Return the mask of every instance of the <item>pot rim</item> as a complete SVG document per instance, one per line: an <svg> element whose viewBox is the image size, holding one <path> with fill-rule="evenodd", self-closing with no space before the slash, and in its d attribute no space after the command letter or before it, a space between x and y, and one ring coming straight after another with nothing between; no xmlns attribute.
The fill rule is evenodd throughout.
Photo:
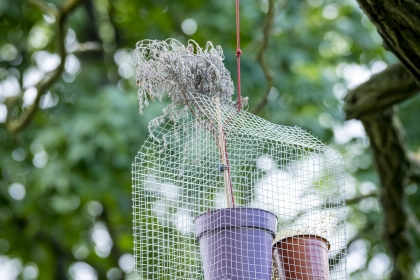
<svg viewBox="0 0 420 280"><path fill-rule="evenodd" d="M201 213L194 219L195 235L197 239L205 233L218 228L239 228L243 227L260 229L265 230L270 232L274 240L275 236L275 229L277 225L278 217L273 213L263 209L251 207L233 207L231 208L221 208ZM266 221L270 221L269 225ZM247 217L248 215L249 219L243 217Z"/></svg>
<svg viewBox="0 0 420 280"><path fill-rule="evenodd" d="M309 239L313 239L324 242L327 246L327 250L330 250L331 245L328 239L320 235L307 233L305 234L298 234L284 237L284 238L276 240L273 243L273 247L278 243L286 241L287 239L291 239L295 238L299 239L307 239L307 237L313 237Z"/></svg>

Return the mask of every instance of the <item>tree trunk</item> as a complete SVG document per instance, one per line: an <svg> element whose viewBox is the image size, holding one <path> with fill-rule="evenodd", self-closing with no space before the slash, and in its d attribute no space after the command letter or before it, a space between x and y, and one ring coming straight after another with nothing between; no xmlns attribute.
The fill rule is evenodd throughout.
<svg viewBox="0 0 420 280"><path fill-rule="evenodd" d="M418 0L386 0L382 1L366 0L357 0L362 9L376 27L384 42L384 47L395 54L413 79L411 80L400 66L396 65L373 77L369 81L348 93L346 97L346 104L344 108L348 119L357 118L361 120L369 137L376 167L381 184L381 202L384 219L384 238L394 265L390 280L407 280L412 279L412 272L414 263L412 243L408 234L406 225L408 221L405 206L404 188L409 180L415 181L419 180L420 166L418 159L410 155L405 142L404 131L392 107L393 105L406 99L419 91L420 81L420 4Z"/></svg>
<svg viewBox="0 0 420 280"><path fill-rule="evenodd" d="M412 273L414 264L413 247L410 237L406 227L408 221L405 209L405 194L404 189L409 179L410 167L410 162L406 152L406 147L404 133L400 123L392 108L389 108L383 112L379 113L373 117L368 117L362 118L362 122L369 137L376 167L381 184L381 195L380 199L384 220L384 228L383 235L390 254L393 260L394 268L391 275L391 280L397 280L412 279Z"/></svg>
<svg viewBox="0 0 420 280"><path fill-rule="evenodd" d="M384 42L384 47L392 52L398 57L401 62L411 74L419 86L420 84L420 2L417 0L385 0L381 1L369 0L357 0L362 9L376 27Z"/></svg>

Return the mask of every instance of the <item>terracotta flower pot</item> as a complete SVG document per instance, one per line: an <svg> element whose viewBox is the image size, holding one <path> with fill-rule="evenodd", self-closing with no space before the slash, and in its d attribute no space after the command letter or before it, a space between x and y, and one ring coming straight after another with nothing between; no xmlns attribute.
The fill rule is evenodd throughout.
<svg viewBox="0 0 420 280"><path fill-rule="evenodd" d="M328 251L330 247L328 240L320 236L305 234L288 237L280 240L274 243L273 248L273 256L275 260L275 266L277 273L276 277L280 280L329 280Z"/></svg>
<svg viewBox="0 0 420 280"><path fill-rule="evenodd" d="M205 280L271 280L272 256L272 244L275 234L275 230L277 222L277 217L270 212L254 208L225 208L203 213L194 220L196 238L199 241Z"/></svg>

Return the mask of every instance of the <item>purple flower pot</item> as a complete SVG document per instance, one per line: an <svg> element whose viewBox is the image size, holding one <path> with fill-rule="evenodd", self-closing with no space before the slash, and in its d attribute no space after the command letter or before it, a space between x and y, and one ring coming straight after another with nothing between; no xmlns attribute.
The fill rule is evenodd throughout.
<svg viewBox="0 0 420 280"><path fill-rule="evenodd" d="M272 267L272 243L275 236L275 232L277 221L277 217L273 214L267 211L255 208L225 208L207 212L200 215L194 220L196 238L199 241L205 280L270 280Z"/></svg>

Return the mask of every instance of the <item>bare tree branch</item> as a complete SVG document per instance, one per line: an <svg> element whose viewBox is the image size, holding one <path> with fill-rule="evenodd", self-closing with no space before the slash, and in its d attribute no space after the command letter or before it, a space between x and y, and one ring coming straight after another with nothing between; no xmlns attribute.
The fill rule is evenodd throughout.
<svg viewBox="0 0 420 280"><path fill-rule="evenodd" d="M55 16L55 17L59 16L57 9L53 8L55 6L49 5L46 2L37 0L28 0L28 4L29 3L34 6L38 8L43 12L45 13L49 13Z"/></svg>
<svg viewBox="0 0 420 280"><path fill-rule="evenodd" d="M37 95L33 105L29 106L17 119L11 120L9 115L6 124L7 129L13 134L16 133L28 124L34 116L39 106L41 98L58 78L59 78L63 71L67 55L65 47L65 23L67 18L72 11L85 0L68 0L57 12L52 8L43 2L35 0L31 0L30 3L38 7L43 11L46 11L55 15L56 19L57 52L60 58L60 63L52 73L48 75L36 85ZM14 98L13 99L5 102L9 107L8 109L12 108L11 105L15 105L18 99ZM19 96L21 98L24 96L22 91Z"/></svg>
<svg viewBox="0 0 420 280"><path fill-rule="evenodd" d="M274 18L276 13L274 5L274 0L268 0L268 9L266 19L263 28L263 39L261 43L261 46L257 54L257 60L261 67L264 73L267 83L265 92L263 97L257 105L253 108L252 113L256 114L267 104L270 91L274 84L274 75L268 63L264 57L264 55L268 47L269 39L272 29ZM287 3L287 0L284 0L283 9Z"/></svg>
<svg viewBox="0 0 420 280"><path fill-rule="evenodd" d="M420 91L420 87L416 83L412 77L401 64L396 64L389 67L385 70L375 75L368 81L348 92L344 100L345 102L344 109L346 113L346 119L350 119L354 118L359 119L364 116L382 111L387 108L412 96Z"/></svg>
<svg viewBox="0 0 420 280"><path fill-rule="evenodd" d="M373 192L371 193L370 193L366 195L358 196L354 198L346 200L346 205L352 205L357 203L366 198L373 197L378 197L379 195L379 193L377 192Z"/></svg>

